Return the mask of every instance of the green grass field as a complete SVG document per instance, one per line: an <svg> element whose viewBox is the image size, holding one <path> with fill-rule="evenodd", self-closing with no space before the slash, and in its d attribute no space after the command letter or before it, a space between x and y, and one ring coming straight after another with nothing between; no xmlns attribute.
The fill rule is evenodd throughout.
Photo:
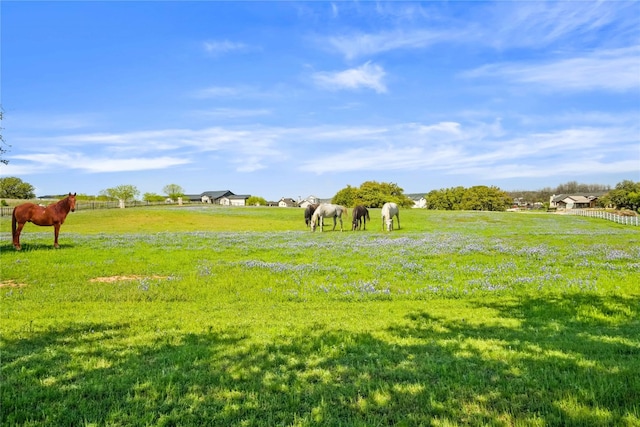
<svg viewBox="0 0 640 427"><path fill-rule="evenodd" d="M249 426L443 426L466 425L529 426L581 425L586 426L640 426L640 229L595 219L549 214L401 211L401 229L383 233L378 210L372 210L367 232L310 232L305 230L302 209L184 206L71 212L61 230L59 250L53 250L53 228L27 225L21 239L23 250L17 253L11 245L10 218L0 218L0 291L1 425L102 426L228 425Z"/></svg>

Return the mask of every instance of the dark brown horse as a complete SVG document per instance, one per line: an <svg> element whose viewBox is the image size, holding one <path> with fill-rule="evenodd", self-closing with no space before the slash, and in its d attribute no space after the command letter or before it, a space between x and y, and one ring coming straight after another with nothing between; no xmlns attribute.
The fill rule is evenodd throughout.
<svg viewBox="0 0 640 427"><path fill-rule="evenodd" d="M313 215L313 214L319 205L320 204L309 204L305 209L304 218L305 216L305 223L307 227L310 227L311 223L311 219Z"/></svg>
<svg viewBox="0 0 640 427"><path fill-rule="evenodd" d="M365 231L366 229L366 221L370 219L368 209L361 205L359 205L354 208L352 216L353 219L352 224L352 231L361 230L361 225Z"/></svg>
<svg viewBox="0 0 640 427"><path fill-rule="evenodd" d="M54 226L54 247L59 249L58 239L60 227L64 222L66 217L70 211L75 211L76 198L76 194L69 193L66 197L54 204L45 207L31 203L25 203L15 207L12 214L12 230L13 244L16 250L21 250L19 239L22 230L26 222L31 222L36 225L43 226Z"/></svg>

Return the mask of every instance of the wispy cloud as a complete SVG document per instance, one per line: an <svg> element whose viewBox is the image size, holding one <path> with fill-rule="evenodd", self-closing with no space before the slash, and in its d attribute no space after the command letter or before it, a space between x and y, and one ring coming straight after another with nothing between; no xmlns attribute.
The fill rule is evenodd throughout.
<svg viewBox="0 0 640 427"><path fill-rule="evenodd" d="M555 90L601 90L616 91L637 90L640 86L640 45L626 48L598 51L585 56L562 59L540 63L512 63L490 64L477 69L462 73L461 77L474 78L488 78L500 80L506 80L516 83L546 87Z"/></svg>
<svg viewBox="0 0 640 427"><path fill-rule="evenodd" d="M361 171L403 170L438 170L448 174L473 175L489 178L528 177L532 176L543 177L566 171L585 173L596 170L604 172L608 171L620 173L637 172L638 166L637 134L639 130L637 124L618 127L591 127L560 129L542 133L538 132L516 134L491 124L463 125L451 122L431 125L410 124L387 129L379 138L383 142L361 146L307 160L300 165L301 170L311 171L318 174ZM587 170L584 165L591 165Z"/></svg>
<svg viewBox="0 0 640 427"><path fill-rule="evenodd" d="M524 48L542 49L561 42L564 49L572 49L585 43L613 47L623 46L636 41L635 37L637 24L638 6L632 2L589 1L585 2L482 2L470 4L464 15L453 17L444 9L449 8L438 3L407 8L405 4L397 5L392 2L377 8L384 15L391 15L395 18L389 21L389 27L374 32L344 31L339 34L332 34L318 39L318 43L350 60L372 57L379 54L400 50L422 50L445 44L491 48L501 50ZM606 40L598 38L599 31L606 27L608 31Z"/></svg>
<svg viewBox="0 0 640 427"><path fill-rule="evenodd" d="M54 154L30 154L13 156L13 159L26 161L26 164L17 165L15 170L13 169L6 172L9 174L18 172L27 173L38 173L48 171L53 168L57 168L74 169L92 173L109 172L120 172L150 170L165 169L174 166L187 164L190 160L175 157L119 158L95 157L80 153L73 153ZM12 169L14 166L10 163Z"/></svg>
<svg viewBox="0 0 640 427"><path fill-rule="evenodd" d="M209 54L213 55L217 55L226 53L234 51L240 51L249 49L246 44L239 42L232 42L228 40L210 40L204 42L203 45L204 50Z"/></svg>
<svg viewBox="0 0 640 427"><path fill-rule="evenodd" d="M599 30L614 23L616 34L609 33L609 43L615 43L618 37L626 38L628 31L637 26L637 6L630 2L589 1L587 2L500 2L490 4L483 27L483 39L478 41L503 49L517 47L544 47L561 40L595 41Z"/></svg>
<svg viewBox="0 0 640 427"><path fill-rule="evenodd" d="M361 33L328 37L326 41L327 45L341 54L345 56L346 59L350 60L355 58L364 57L400 49L419 49L427 47L436 43L462 37L461 31L456 32L448 31L433 31L420 29L418 30L394 30L384 31L377 33Z"/></svg>
<svg viewBox="0 0 640 427"><path fill-rule="evenodd" d="M325 89L332 90L337 90L348 89L353 90L363 88L372 89L379 93L385 93L387 90L384 80L385 72L381 66L367 62L359 67L337 72L318 72L313 74L313 79L317 85Z"/></svg>
<svg viewBox="0 0 640 427"><path fill-rule="evenodd" d="M237 99L260 98L277 96L272 92L266 91L254 86L244 85L238 85L236 86L210 86L193 91L189 94L194 98L201 99L214 99L218 98L223 99L228 98Z"/></svg>
<svg viewBox="0 0 640 427"><path fill-rule="evenodd" d="M210 110L203 110L192 112L191 114L199 117L222 118L232 119L262 116L269 115L272 113L270 109L246 109L224 108L217 108Z"/></svg>
<svg viewBox="0 0 640 427"><path fill-rule="evenodd" d="M246 173L266 169L277 169L294 160L300 172L320 174L349 172L438 171L443 174L471 175L484 178L541 177L572 171L576 174L590 170L621 173L637 173L638 148L637 137L640 127L635 116L627 116L628 121L607 121L591 126L559 127L545 131L527 131L505 128L500 121L463 123L452 121L429 123L403 123L390 126L342 126L276 127L268 126L214 127L199 129L169 129L107 134L71 134L39 139L41 144L31 146L31 152L12 156L8 167L3 167L2 175L42 173L64 167L91 173L98 173L164 169L182 165L200 165L215 157L217 167ZM307 156L310 145L318 150L311 157Z"/></svg>

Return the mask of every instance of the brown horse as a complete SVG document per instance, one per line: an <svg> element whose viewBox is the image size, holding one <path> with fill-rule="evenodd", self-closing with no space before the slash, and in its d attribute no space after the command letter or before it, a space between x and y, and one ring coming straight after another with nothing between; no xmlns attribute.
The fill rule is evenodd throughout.
<svg viewBox="0 0 640 427"><path fill-rule="evenodd" d="M313 214L319 205L320 204L309 204L305 209L304 218L305 216L305 222L307 227L310 227L311 223L311 219L313 215Z"/></svg>
<svg viewBox="0 0 640 427"><path fill-rule="evenodd" d="M59 249L58 239L60 227L64 222L66 217L70 211L75 211L76 198L76 194L69 193L66 197L54 204L45 207L31 203L25 203L15 207L12 214L12 230L13 244L16 250L21 250L19 239L22 230L26 222L31 222L36 225L43 226L54 226L54 247Z"/></svg>
<svg viewBox="0 0 640 427"><path fill-rule="evenodd" d="M370 219L369 213L367 208L361 205L359 205L354 208L352 215L353 215L352 227L352 231L359 230L362 228L366 231L366 221Z"/></svg>

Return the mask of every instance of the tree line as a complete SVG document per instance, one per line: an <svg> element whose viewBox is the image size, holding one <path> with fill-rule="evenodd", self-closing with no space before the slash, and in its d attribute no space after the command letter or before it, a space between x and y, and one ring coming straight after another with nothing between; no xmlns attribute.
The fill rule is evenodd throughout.
<svg viewBox="0 0 640 427"><path fill-rule="evenodd" d="M493 186L475 186L468 188L460 186L456 187L430 191L425 197L428 209L439 210L471 210L494 211L503 211L512 205L513 199L505 191Z"/></svg>
<svg viewBox="0 0 640 427"><path fill-rule="evenodd" d="M348 207L353 207L360 205L371 208L381 208L387 202L393 202L402 207L412 207L414 204L413 200L404 194L404 190L395 183L391 183L372 181L366 181L358 187L353 187L350 185L338 191L332 199L332 203Z"/></svg>
<svg viewBox="0 0 640 427"><path fill-rule="evenodd" d="M612 190L610 186L594 184L580 184L574 181L562 184L553 189L547 188L536 191L508 192L494 186L475 186L468 188L462 186L433 190L425 195L428 209L447 210L470 210L503 211L512 205L516 197L531 203L539 202L547 206L552 195L567 194L599 194L598 204L602 207L613 207L619 209L630 209L636 211L640 210L640 182L625 180L616 185ZM371 208L380 208L385 202L394 202L405 208L414 206L413 200L404 194L404 190L395 183L365 181L358 188L348 185L336 193L331 200L333 203L351 207L361 205ZM16 177L2 177L0 181L0 199L35 199L34 186ZM98 196L77 195L77 200L122 200L126 202L133 200L141 194L135 185L120 185L102 190ZM168 184L163 189L164 195L153 193L144 193L143 200L149 202L163 201L168 198L174 201L184 196L184 189L176 184ZM247 200L247 205L266 205L265 198L253 196Z"/></svg>

